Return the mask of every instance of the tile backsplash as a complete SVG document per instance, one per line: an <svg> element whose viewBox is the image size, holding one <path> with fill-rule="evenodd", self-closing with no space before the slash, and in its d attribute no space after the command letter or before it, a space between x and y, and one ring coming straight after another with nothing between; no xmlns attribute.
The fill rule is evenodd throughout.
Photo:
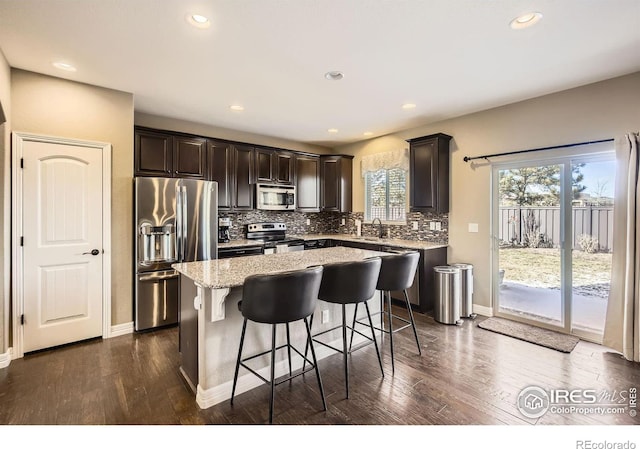
<svg viewBox="0 0 640 449"><path fill-rule="evenodd" d="M356 220L364 220L363 212L347 213L327 212L313 213L287 212L255 210L245 212L229 213L221 212L219 216L231 218L232 224L230 234L232 240L246 238L246 224L272 221L283 222L287 225L287 233L291 235L298 235L323 233L330 234L356 234ZM428 241L446 244L448 243L448 214L408 212L406 224L390 225L384 224L383 229L391 238ZM362 223L362 236L378 236L378 230L377 225ZM440 223L440 230L430 230L430 223ZM413 222L417 223L417 230L413 230ZM345 225L341 225L344 218Z"/></svg>

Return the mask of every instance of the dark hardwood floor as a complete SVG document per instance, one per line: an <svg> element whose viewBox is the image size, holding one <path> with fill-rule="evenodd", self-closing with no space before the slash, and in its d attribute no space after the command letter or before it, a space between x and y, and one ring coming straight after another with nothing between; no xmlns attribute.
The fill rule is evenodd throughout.
<svg viewBox="0 0 640 449"><path fill-rule="evenodd" d="M535 420L524 418L516 408L516 397L525 386L538 385L544 388L585 388L618 392L640 385L639 364L626 361L619 355L595 344L580 342L571 354L565 354L481 329L476 326L481 317L457 327L438 324L430 317L416 313L423 354L418 356L410 329L395 335L396 365L395 375L391 375L388 340L382 345L385 377L381 377L373 346L369 345L353 353L350 359L351 398L345 400L341 354L337 354L319 362L329 409L322 412L315 376L311 373L276 388L274 424L382 424L386 425L467 424L639 424L628 413L611 415L547 414ZM262 424L268 420L269 387L265 385L237 397L232 407L227 401L205 410L199 409L192 394L178 373L179 362L177 328L172 328L103 340L95 340L28 355L0 370L0 424Z"/></svg>

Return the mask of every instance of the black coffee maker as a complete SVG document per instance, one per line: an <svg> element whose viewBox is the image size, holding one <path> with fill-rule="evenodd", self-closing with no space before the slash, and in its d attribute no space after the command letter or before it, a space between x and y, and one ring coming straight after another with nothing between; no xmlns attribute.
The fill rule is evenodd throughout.
<svg viewBox="0 0 640 449"><path fill-rule="evenodd" d="M230 241L230 234L229 229L231 225L230 218L226 217L224 218L220 217L218 225L218 243L226 243Z"/></svg>

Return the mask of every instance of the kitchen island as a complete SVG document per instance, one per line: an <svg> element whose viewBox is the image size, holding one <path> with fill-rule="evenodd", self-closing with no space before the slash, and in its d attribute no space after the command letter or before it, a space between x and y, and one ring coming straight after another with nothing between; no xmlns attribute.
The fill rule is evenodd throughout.
<svg viewBox="0 0 640 449"><path fill-rule="evenodd" d="M201 408L207 408L230 398L235 365L243 318L236 305L242 296L242 286L246 277L257 274L271 274L330 263L362 260L369 257L390 255L389 253L344 247L335 247L316 250L259 255L236 258L174 264L173 268L181 274L180 315L180 341L181 363L180 372L196 394L196 401ZM262 352L270 347L270 326L251 322L248 332L244 350L246 354ZM334 327L340 318L339 305L319 302L314 321L314 333ZM264 384L257 377L242 371L237 386L238 394ZM291 344L304 348L306 334L303 322L291 324ZM266 357L254 359L254 369L268 378L269 363ZM287 361L278 357L276 365L276 377L288 371ZM325 334L326 342L338 342L341 335L338 331ZM326 348L317 348L318 360L336 353ZM380 301L371 301L370 307L372 314L380 310ZM292 360L294 369L302 367L302 359L296 357ZM320 317L322 310L329 319L322 323ZM356 345L365 338L359 336L353 340ZM374 324L380 325L380 314ZM283 344L284 340L278 340L278 345Z"/></svg>

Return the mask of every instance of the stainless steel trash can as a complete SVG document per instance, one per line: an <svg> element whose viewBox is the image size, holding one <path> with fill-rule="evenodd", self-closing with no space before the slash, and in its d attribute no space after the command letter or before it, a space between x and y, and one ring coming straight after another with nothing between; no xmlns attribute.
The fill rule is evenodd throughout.
<svg viewBox="0 0 640 449"><path fill-rule="evenodd" d="M460 324L461 284L461 269L450 266L436 266L434 269L434 275L436 295L436 301L434 309L434 319L439 322L445 324Z"/></svg>
<svg viewBox="0 0 640 449"><path fill-rule="evenodd" d="M457 263L449 265L456 268L460 268L461 272L461 297L460 316L463 318L474 318L476 314L473 314L473 265L465 263Z"/></svg>

